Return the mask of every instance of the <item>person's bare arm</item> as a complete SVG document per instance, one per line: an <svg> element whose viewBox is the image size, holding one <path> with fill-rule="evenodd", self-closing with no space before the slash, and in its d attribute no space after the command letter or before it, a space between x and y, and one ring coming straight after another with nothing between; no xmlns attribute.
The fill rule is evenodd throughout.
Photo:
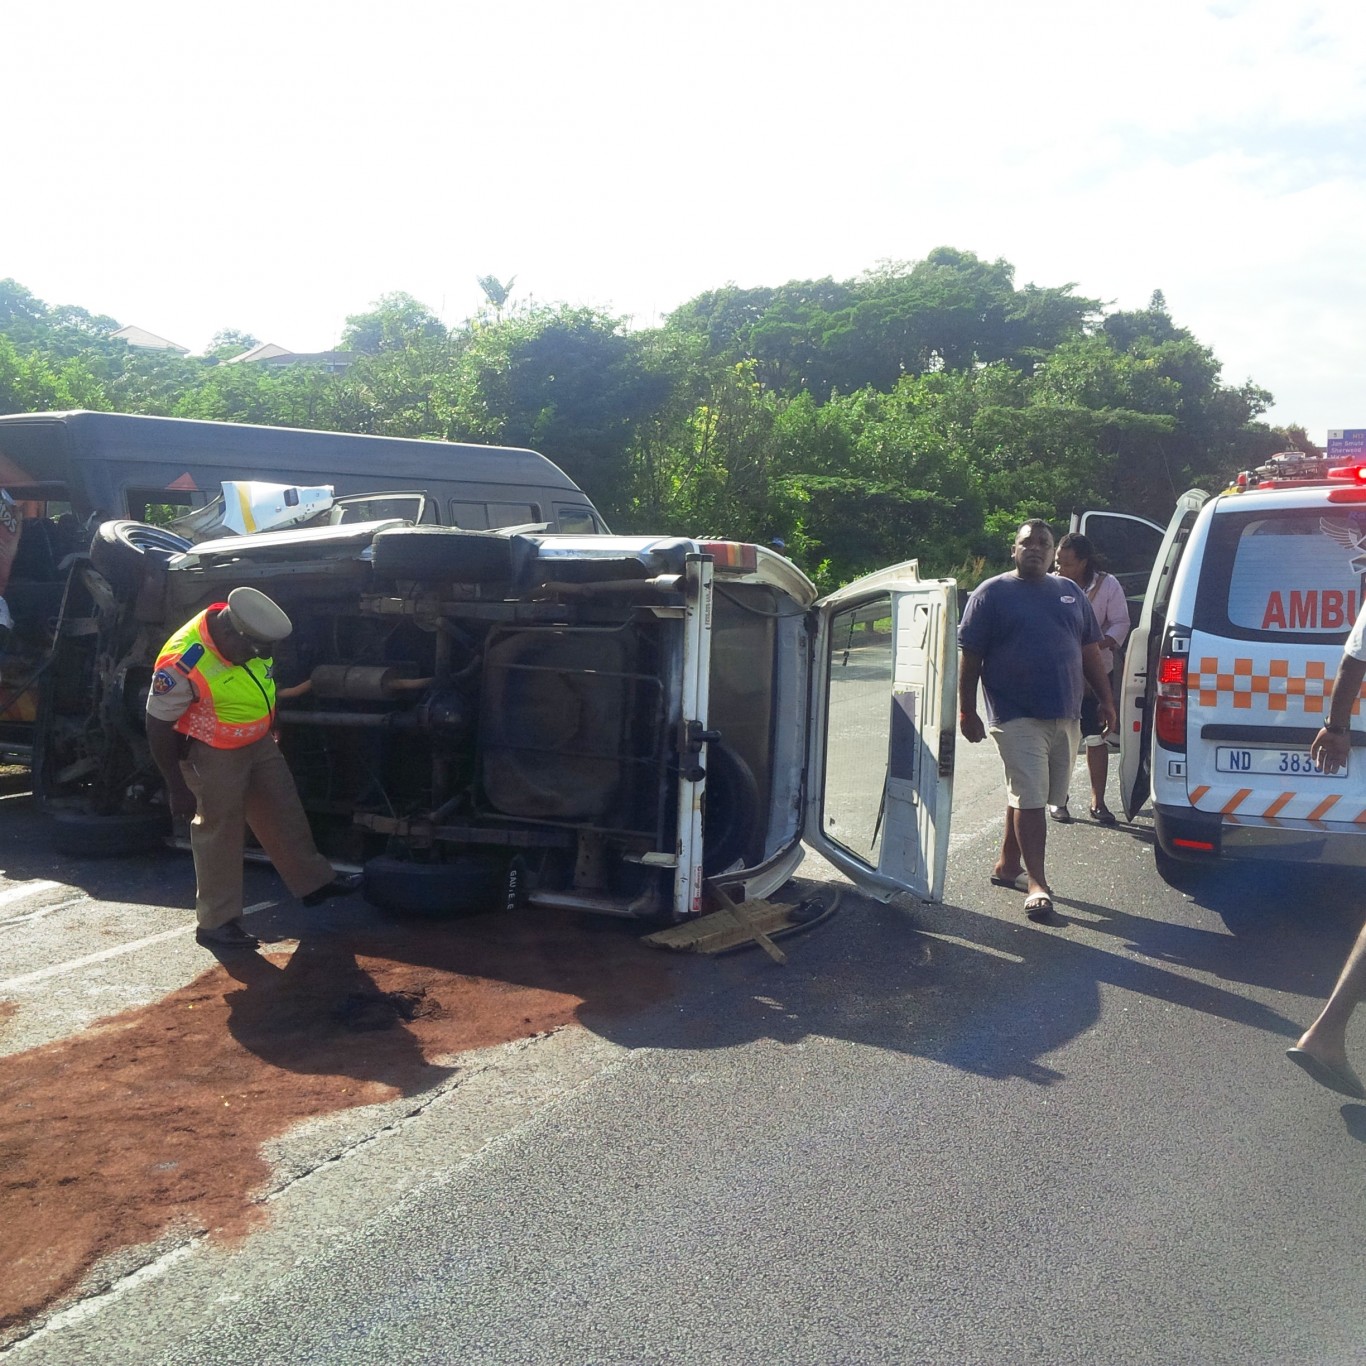
<svg viewBox="0 0 1366 1366"><path fill-rule="evenodd" d="M986 729L977 709L978 689L982 664L982 656L966 648L961 648L959 670L959 724L962 735L971 743L976 743L985 738Z"/></svg>
<svg viewBox="0 0 1366 1366"><path fill-rule="evenodd" d="M1331 694L1326 725L1318 731L1310 746L1311 759L1326 773L1335 773L1346 764L1351 746L1350 728L1353 708L1366 675L1366 661L1344 654L1337 671ZM1330 732L1326 726L1333 726L1338 733Z"/></svg>
<svg viewBox="0 0 1366 1366"><path fill-rule="evenodd" d="M165 782L173 820L190 820L195 816L197 808L196 800L180 769L179 752L181 737L170 722L148 715L145 719L146 732L152 757Z"/></svg>
<svg viewBox="0 0 1366 1366"><path fill-rule="evenodd" d="M1103 666L1099 644L1092 643L1082 647L1082 664L1085 678L1098 699L1098 718L1103 731L1117 731L1118 724L1109 677Z"/></svg>

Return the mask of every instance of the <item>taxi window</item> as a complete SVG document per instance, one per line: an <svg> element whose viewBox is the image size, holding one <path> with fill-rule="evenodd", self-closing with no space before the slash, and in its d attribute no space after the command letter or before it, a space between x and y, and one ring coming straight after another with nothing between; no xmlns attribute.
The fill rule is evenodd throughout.
<svg viewBox="0 0 1366 1366"><path fill-rule="evenodd" d="M449 504L450 509L451 525L468 530L483 530L489 527L486 504L479 502L472 502L453 500Z"/></svg>
<svg viewBox="0 0 1366 1366"><path fill-rule="evenodd" d="M596 534L598 528L590 508L579 506L556 504L556 519L560 532L567 534Z"/></svg>
<svg viewBox="0 0 1366 1366"><path fill-rule="evenodd" d="M347 497L331 509L330 520L332 524L358 523L395 518L401 518L415 523L419 520L429 523L434 522L433 501L420 494L400 494L386 496L361 498Z"/></svg>
<svg viewBox="0 0 1366 1366"><path fill-rule="evenodd" d="M451 500L450 507L452 525L469 530L495 529L536 523L542 520L538 506L530 504L495 502L478 502Z"/></svg>
<svg viewBox="0 0 1366 1366"><path fill-rule="evenodd" d="M1366 588L1366 509L1329 509L1215 517L1197 596L1202 628L1218 631L1224 622L1240 638L1320 643L1329 640L1340 641L1353 624Z"/></svg>
<svg viewBox="0 0 1366 1366"><path fill-rule="evenodd" d="M535 523L541 520L537 508L530 504L489 502L488 507L488 524L490 528L510 527Z"/></svg>

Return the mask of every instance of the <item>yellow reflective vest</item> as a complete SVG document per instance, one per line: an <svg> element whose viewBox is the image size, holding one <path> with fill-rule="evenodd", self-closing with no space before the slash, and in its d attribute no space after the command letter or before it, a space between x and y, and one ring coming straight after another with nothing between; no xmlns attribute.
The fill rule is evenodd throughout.
<svg viewBox="0 0 1366 1366"><path fill-rule="evenodd" d="M269 733L272 727L276 700L271 659L254 658L241 665L231 663L215 648L207 623L209 614L226 609L226 603L214 604L197 615L167 641L156 661L153 688L158 688L157 675L175 672L191 682L196 698L173 725L179 732L217 748L229 749L247 746Z"/></svg>

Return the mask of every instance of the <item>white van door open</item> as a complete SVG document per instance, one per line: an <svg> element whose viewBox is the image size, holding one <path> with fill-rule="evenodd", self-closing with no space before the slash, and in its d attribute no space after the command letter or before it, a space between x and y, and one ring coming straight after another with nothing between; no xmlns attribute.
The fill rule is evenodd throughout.
<svg viewBox="0 0 1366 1366"><path fill-rule="evenodd" d="M1140 516L1106 510L1090 510L1073 514L1070 529L1086 535L1098 551L1107 570L1118 579L1127 597L1131 598L1142 591L1148 580L1152 564L1160 549L1164 532L1163 527Z"/></svg>
<svg viewBox="0 0 1366 1366"><path fill-rule="evenodd" d="M1119 788L1121 803L1126 819L1132 820L1147 802L1151 783L1150 769L1154 679L1152 675L1163 632L1175 574L1198 511L1209 497L1203 490L1193 489L1180 496L1152 568L1139 619L1126 646L1118 705L1120 753Z"/></svg>
<svg viewBox="0 0 1366 1366"><path fill-rule="evenodd" d="M817 603L806 781L805 841L869 895L883 901L902 891L933 901L942 900L947 859L954 762L957 680L957 591L953 580L920 580L914 560L862 578Z"/></svg>

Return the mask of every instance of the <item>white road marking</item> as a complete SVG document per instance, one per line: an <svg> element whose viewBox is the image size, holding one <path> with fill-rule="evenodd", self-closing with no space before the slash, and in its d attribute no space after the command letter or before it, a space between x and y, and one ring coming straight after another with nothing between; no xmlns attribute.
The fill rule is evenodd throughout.
<svg viewBox="0 0 1366 1366"><path fill-rule="evenodd" d="M0 893L0 905L5 905L11 902L21 900L29 896L56 888L63 885L59 882L44 880L17 884L6 891Z"/></svg>
<svg viewBox="0 0 1366 1366"><path fill-rule="evenodd" d="M0 928L5 928L31 922L72 906L89 903L91 899L82 895L65 901L43 907L29 913L11 917L0 920Z"/></svg>
<svg viewBox="0 0 1366 1366"><path fill-rule="evenodd" d="M95 964L113 959L174 938L192 933L195 927L191 924L182 926L57 965L52 966L0 982L0 991L9 990L27 986ZM243 915L249 915L272 907L280 903L272 900L259 903L245 909Z"/></svg>

